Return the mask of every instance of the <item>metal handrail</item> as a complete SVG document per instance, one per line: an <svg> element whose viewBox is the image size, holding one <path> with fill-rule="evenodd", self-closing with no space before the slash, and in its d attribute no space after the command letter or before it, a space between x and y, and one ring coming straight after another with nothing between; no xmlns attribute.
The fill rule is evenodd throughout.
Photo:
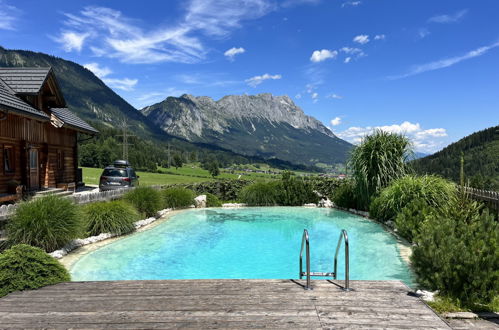
<svg viewBox="0 0 499 330"><path fill-rule="evenodd" d="M344 240L345 244L345 283L344 290L346 291L350 291L349 284L349 245L348 236L346 230L342 229L338 242L335 254L334 263L334 277L336 280L337 276L337 260L340 247L343 240Z"/></svg>
<svg viewBox="0 0 499 330"><path fill-rule="evenodd" d="M299 268L299 278L302 279L303 275L302 268L303 251L305 245L306 247L306 284L305 289L308 290L312 290L311 284L310 259L310 255L309 236L308 232L305 228L304 230L302 240L300 253Z"/></svg>

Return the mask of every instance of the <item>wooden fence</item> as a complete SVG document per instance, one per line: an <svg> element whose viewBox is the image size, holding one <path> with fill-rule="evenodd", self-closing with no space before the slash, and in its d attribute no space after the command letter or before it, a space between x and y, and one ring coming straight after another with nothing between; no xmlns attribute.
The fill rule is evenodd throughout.
<svg viewBox="0 0 499 330"><path fill-rule="evenodd" d="M475 200L484 202L491 208L496 209L494 210L499 210L499 192L482 190L468 187L464 187L465 194L470 198Z"/></svg>

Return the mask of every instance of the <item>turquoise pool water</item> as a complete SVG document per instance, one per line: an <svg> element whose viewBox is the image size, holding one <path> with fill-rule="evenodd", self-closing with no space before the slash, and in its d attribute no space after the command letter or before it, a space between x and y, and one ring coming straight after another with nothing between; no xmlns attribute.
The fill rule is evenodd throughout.
<svg viewBox="0 0 499 330"><path fill-rule="evenodd" d="M173 216L167 221L149 230L132 235L105 246L84 256L73 265L71 272L73 280L122 280L235 278L242 279L289 279L298 277L298 264L301 239L304 227L309 230L310 238L312 271L320 272L333 271L334 253L341 229L347 229L350 243L350 278L354 280L388 280L399 279L411 285L411 274L407 264L400 257L396 239L376 223L348 213L332 209L289 207L266 207L261 208L188 210ZM339 279L344 279L344 256L342 247L339 258Z"/></svg>

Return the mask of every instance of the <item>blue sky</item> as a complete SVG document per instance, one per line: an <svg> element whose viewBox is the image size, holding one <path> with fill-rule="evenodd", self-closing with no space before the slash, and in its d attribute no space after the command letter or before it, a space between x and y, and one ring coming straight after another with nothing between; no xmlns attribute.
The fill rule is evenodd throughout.
<svg viewBox="0 0 499 330"><path fill-rule="evenodd" d="M80 63L93 71L126 100L138 108L160 101L170 95L178 96L184 93L212 96L216 100L228 94L255 94L269 92L278 95L288 94L306 113L319 119L339 136L351 142L356 142L375 127L409 135L418 151L432 152L475 131L499 124L499 0L465 1L453 0L218 0L162 1L46 1L0 0L0 45L7 48L40 51Z"/></svg>

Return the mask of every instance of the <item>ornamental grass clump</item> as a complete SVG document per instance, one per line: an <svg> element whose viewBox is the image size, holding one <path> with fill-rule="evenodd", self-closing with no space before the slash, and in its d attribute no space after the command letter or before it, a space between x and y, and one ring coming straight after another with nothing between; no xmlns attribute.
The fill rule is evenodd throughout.
<svg viewBox="0 0 499 330"><path fill-rule="evenodd" d="M158 190L154 189L151 187L138 187L126 193L123 197L123 199L133 205L140 214L144 216L149 217L155 216L158 211L162 208L161 196Z"/></svg>
<svg viewBox="0 0 499 330"><path fill-rule="evenodd" d="M400 134L390 133L380 130L376 130L373 134L366 136L361 143L361 144L354 148L349 161L349 165L352 169L356 185L357 195L359 199L359 208L367 210L373 196L377 195L383 188L389 185L392 181L405 175L408 173L407 161L412 153L411 144L408 138Z"/></svg>
<svg viewBox="0 0 499 330"><path fill-rule="evenodd" d="M437 176L431 175L417 176L409 175L395 180L387 187L383 189L379 195L372 202L369 210L370 216L381 221L393 221L399 212L412 201L417 200L421 200L425 202L427 206L437 208L444 207L454 200L457 196L457 190L455 184L447 180Z"/></svg>
<svg viewBox="0 0 499 330"><path fill-rule="evenodd" d="M465 200L458 200L450 206L440 209L425 218L418 233L414 239L413 252L411 259L418 283L423 287L430 290L438 290L441 296L451 298L462 306L475 306L479 304L490 304L499 291L499 224L487 210L483 210L478 203Z"/></svg>
<svg viewBox="0 0 499 330"><path fill-rule="evenodd" d="M222 206L222 202L218 199L218 197L213 194L209 193L204 193L205 196L206 194L206 206L209 207L218 207Z"/></svg>
<svg viewBox="0 0 499 330"><path fill-rule="evenodd" d="M163 206L166 208L185 208L190 206L194 204L195 193L191 190L184 188L170 188L164 190L161 192L163 200Z"/></svg>
<svg viewBox="0 0 499 330"><path fill-rule="evenodd" d="M139 220L140 216L137 210L131 205L123 201L113 201L109 202L98 202L87 205L83 207L83 212L86 228L86 230L91 237L103 233L110 233L118 235L127 234L135 230L134 222Z"/></svg>
<svg viewBox="0 0 499 330"><path fill-rule="evenodd" d="M10 246L18 244L27 244L41 248L48 252L54 251L63 247L72 240L76 238L83 233L83 224L81 214L77 206L70 199L53 196L46 196L32 201L21 203L7 226L8 243Z"/></svg>
<svg viewBox="0 0 499 330"><path fill-rule="evenodd" d="M258 182L245 187L241 191L239 195L239 199L244 203L250 206L274 206L279 204L280 196L280 182L276 181L272 181L270 182Z"/></svg>
<svg viewBox="0 0 499 330"><path fill-rule="evenodd" d="M23 244L19 244L11 247L0 254L0 297L4 296L12 292L22 290L36 289L44 286L56 284L62 282L70 281L70 276L67 270L55 259L41 249Z"/></svg>

